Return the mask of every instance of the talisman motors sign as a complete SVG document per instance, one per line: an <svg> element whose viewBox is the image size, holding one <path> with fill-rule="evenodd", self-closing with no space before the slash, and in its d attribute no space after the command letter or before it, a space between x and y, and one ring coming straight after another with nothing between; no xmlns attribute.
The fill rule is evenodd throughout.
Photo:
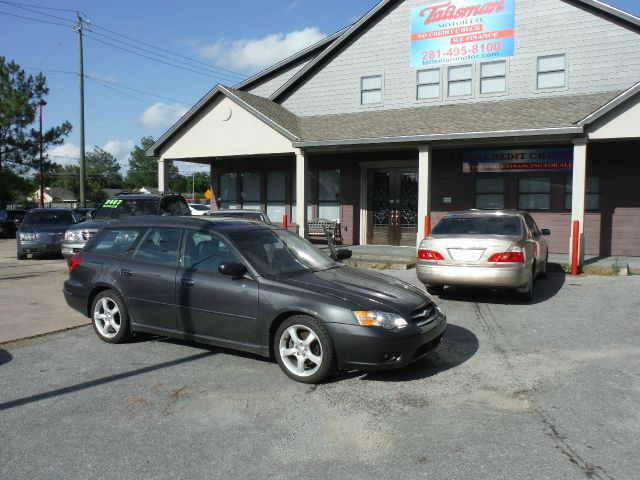
<svg viewBox="0 0 640 480"><path fill-rule="evenodd" d="M480 0L452 0L450 1L432 1L411 10L411 67L416 68L447 63L469 62L478 60L512 56L514 52L515 0L484 1Z"/></svg>
<svg viewBox="0 0 640 480"><path fill-rule="evenodd" d="M566 147L556 148L519 149L501 150L464 151L463 173L515 172L546 171L571 171L573 166L573 149Z"/></svg>

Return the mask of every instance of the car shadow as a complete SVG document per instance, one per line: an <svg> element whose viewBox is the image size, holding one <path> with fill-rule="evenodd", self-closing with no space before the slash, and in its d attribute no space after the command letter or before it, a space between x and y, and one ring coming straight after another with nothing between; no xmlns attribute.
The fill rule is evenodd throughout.
<svg viewBox="0 0 640 480"><path fill-rule="evenodd" d="M520 299L514 291L499 289L454 286L446 287L439 297L444 300L448 300L461 302L499 304L536 304L545 302L555 296L562 288L566 281L566 275L563 273L548 273L547 278L543 279L537 279L535 283L533 299L529 301Z"/></svg>
<svg viewBox="0 0 640 480"><path fill-rule="evenodd" d="M0 365L2 365L11 361L12 361L13 357L8 351L1 349L0 350Z"/></svg>
<svg viewBox="0 0 640 480"><path fill-rule="evenodd" d="M365 371L357 370L346 372L339 372L329 381L337 382L351 378L358 377L362 380L386 382L405 382L419 380L435 376L446 371L457 367L466 362L475 355L479 348L479 341L475 334L466 328L449 323L441 344L432 352L418 362L396 370L374 371Z"/></svg>

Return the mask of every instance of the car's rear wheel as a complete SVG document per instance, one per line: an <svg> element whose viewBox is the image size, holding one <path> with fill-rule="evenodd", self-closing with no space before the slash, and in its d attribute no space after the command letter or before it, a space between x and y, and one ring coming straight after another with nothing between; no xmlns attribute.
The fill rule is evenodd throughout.
<svg viewBox="0 0 640 480"><path fill-rule="evenodd" d="M99 338L108 343L121 343L127 340L130 335L130 330L127 312L124 302L118 294L111 290L106 290L97 295L92 304L92 321L94 329Z"/></svg>
<svg viewBox="0 0 640 480"><path fill-rule="evenodd" d="M518 289L518 295L522 300L527 301L532 301L534 293L535 277L536 266L534 262L529 272L529 275L527 283L522 289Z"/></svg>
<svg viewBox="0 0 640 480"><path fill-rule="evenodd" d="M436 295L440 295L442 294L444 290L444 286L442 285L436 285L426 284L426 289L429 294Z"/></svg>
<svg viewBox="0 0 640 480"><path fill-rule="evenodd" d="M321 382L336 369L336 358L334 345L326 328L320 320L306 315L296 315L284 321L278 329L274 337L274 353L279 366L287 376L299 382L312 384Z"/></svg>

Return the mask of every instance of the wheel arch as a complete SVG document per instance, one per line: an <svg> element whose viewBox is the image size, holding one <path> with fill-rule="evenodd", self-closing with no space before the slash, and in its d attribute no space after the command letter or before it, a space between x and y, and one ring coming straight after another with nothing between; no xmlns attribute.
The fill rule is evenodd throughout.
<svg viewBox="0 0 640 480"><path fill-rule="evenodd" d="M267 334L268 348L268 354L271 359L275 359L274 348L273 344L274 344L275 333L283 322L292 317L299 315L308 316L324 322L322 318L315 312L306 311L303 309L296 309L282 312L275 317L270 324Z"/></svg>
<svg viewBox="0 0 640 480"><path fill-rule="evenodd" d="M98 295L102 292L108 290L114 290L117 294L121 296L120 293L111 286L106 284L101 284L94 287L88 296L88 300L86 306L86 316L91 319L92 315L91 310L93 302Z"/></svg>

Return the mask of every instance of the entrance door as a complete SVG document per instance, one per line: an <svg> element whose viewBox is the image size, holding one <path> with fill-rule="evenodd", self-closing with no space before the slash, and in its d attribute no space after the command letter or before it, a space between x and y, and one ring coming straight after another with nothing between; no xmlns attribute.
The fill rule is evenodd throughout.
<svg viewBox="0 0 640 480"><path fill-rule="evenodd" d="M377 169L370 172L368 182L370 214L368 244L415 246L418 228L418 173L416 168L390 168L388 169Z"/></svg>

